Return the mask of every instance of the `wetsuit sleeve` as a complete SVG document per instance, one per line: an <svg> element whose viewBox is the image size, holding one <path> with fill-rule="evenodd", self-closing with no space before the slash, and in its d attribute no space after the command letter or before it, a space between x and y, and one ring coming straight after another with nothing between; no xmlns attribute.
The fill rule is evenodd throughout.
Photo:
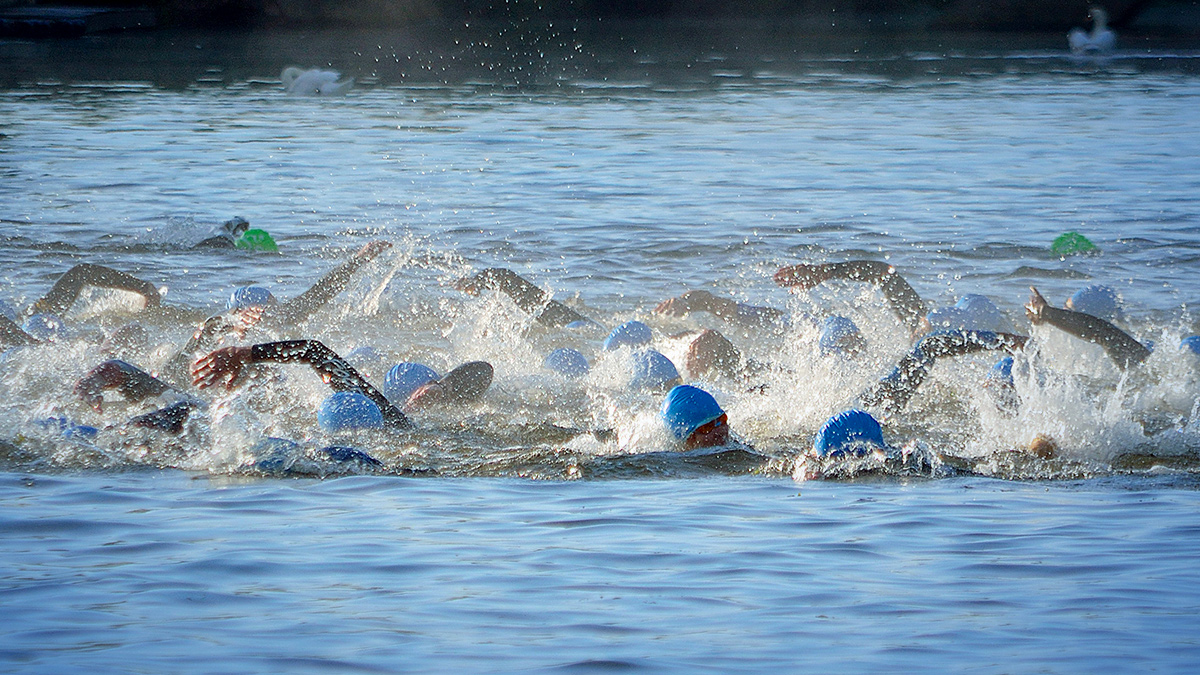
<svg viewBox="0 0 1200 675"><path fill-rule="evenodd" d="M514 272L504 268L489 268L459 282L458 287L463 290L476 293L483 289L498 290L508 295L519 308L533 316L540 323L553 327L564 326L575 321L591 321L587 318L558 301L550 299L544 291Z"/></svg>
<svg viewBox="0 0 1200 675"><path fill-rule="evenodd" d="M1054 326L1078 338L1100 345L1116 365L1123 370L1143 362L1151 353L1150 349L1114 325L1100 318L1080 312L1052 307L1047 305L1041 309L1041 321Z"/></svg>
<svg viewBox="0 0 1200 675"><path fill-rule="evenodd" d="M410 420L350 365L337 354L317 340L291 340L252 345L250 362L306 363L336 392L360 392L379 406L386 424L395 428L406 429L412 426Z"/></svg>
<svg viewBox="0 0 1200 675"><path fill-rule="evenodd" d="M79 264L62 275L47 294L36 302L30 309L30 313L46 313L61 315L75 303L84 287L91 286L130 291L144 296L147 307L160 305L160 296L156 288L150 283L123 272L103 266L88 264Z"/></svg>
<svg viewBox="0 0 1200 675"><path fill-rule="evenodd" d="M923 338L900 360L891 373L860 397L862 403L868 407L881 406L890 414L901 411L924 381L938 358L957 356L988 350L1021 348L1027 339L1023 336L985 331L954 330L930 334Z"/></svg>
<svg viewBox="0 0 1200 675"><path fill-rule="evenodd" d="M0 315L0 346L19 346L37 344L39 341L26 333L15 323L6 316Z"/></svg>
<svg viewBox="0 0 1200 675"><path fill-rule="evenodd" d="M306 291L299 296L282 304L274 314L276 319L281 321L286 325L294 325L306 319L318 310L346 288L357 270L374 259L387 245L378 246L379 242L372 242L357 253L353 257L325 275Z"/></svg>

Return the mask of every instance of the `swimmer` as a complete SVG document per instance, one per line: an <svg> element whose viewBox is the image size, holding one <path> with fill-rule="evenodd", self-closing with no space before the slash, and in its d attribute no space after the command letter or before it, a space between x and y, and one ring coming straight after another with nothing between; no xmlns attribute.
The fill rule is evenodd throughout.
<svg viewBox="0 0 1200 675"><path fill-rule="evenodd" d="M775 273L774 279L778 285L799 290L808 290L830 280L842 280L866 282L879 288L894 313L915 338L927 332L928 327L925 321L927 310L925 303L911 286L897 273L896 269L887 263L863 260L841 263L813 264L800 264L783 267Z"/></svg>
<svg viewBox="0 0 1200 675"><path fill-rule="evenodd" d="M226 248L231 249L236 247L236 241L249 229L250 225L246 219L238 216L225 222L210 236L192 246L196 249L205 248Z"/></svg>
<svg viewBox="0 0 1200 675"><path fill-rule="evenodd" d="M1049 305L1045 299L1036 288L1031 287L1031 296L1025 307L1028 318L1035 325L1048 324L1080 339L1100 345L1118 368L1124 370L1141 363L1151 354L1150 349L1108 321L1090 314L1069 309L1060 309Z"/></svg>
<svg viewBox="0 0 1200 675"><path fill-rule="evenodd" d="M504 268L489 268L469 277L460 278L455 285L456 289L472 295L477 295L484 290L496 290L508 295L519 308L534 317L535 321L549 327L564 327L576 322L584 322L596 326L595 322L563 304L550 298L549 294L514 272Z"/></svg>
<svg viewBox="0 0 1200 675"><path fill-rule="evenodd" d="M669 391L662 404L660 414L662 420L675 439L687 450L725 445L729 442L730 431L727 415L712 395L700 388L689 385L676 385Z"/></svg>

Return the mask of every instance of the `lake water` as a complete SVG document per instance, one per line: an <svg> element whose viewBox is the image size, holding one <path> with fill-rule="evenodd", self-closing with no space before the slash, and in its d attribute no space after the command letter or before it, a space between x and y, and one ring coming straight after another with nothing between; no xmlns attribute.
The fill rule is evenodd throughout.
<svg viewBox="0 0 1200 675"><path fill-rule="evenodd" d="M0 298L25 308L76 262L103 263L150 281L197 316L219 312L232 287L254 283L291 298L373 238L393 246L296 332L344 353L369 345L384 356L361 370L377 385L392 362L421 361L442 372L468 359L491 361L497 378L481 403L414 415L414 432L327 437L312 418L328 389L302 366L280 366L247 387L218 395L175 436L123 424L154 406L109 396L99 413L73 395L73 382L111 354L102 338L130 320L140 320L150 339L122 357L154 371L188 338L192 324L147 318L129 295L89 290L67 317L68 340L6 352L0 365L0 517L4 522L0 664L20 672L471 671L870 671L1093 672L1098 670L1192 672L1200 660L1196 582L1200 360L1176 346L1200 327L1192 307L1200 295L1200 53L1193 44L1129 39L1111 59L1071 59L1058 36L807 35L751 24L533 26L526 22L439 31L125 34L65 42L0 42ZM846 282L792 295L771 280L780 265L862 259L889 261L934 308L967 293L987 294L1031 343L1017 358L1020 411L1001 415L979 384L996 354L946 359L904 411L883 419L887 441L947 462L917 477L873 470L845 480L793 480L793 469L824 419L852 405L911 345L875 290ZM598 348L606 329L635 317L654 327L656 348L682 364L683 331L714 327L767 367L755 384L706 379L749 453L678 454L655 416L661 396L628 390L623 362ZM1031 284L1057 305L1086 284L1112 285L1124 300L1123 330L1156 348L1145 364L1123 373L1098 348L1024 319ZM706 314L673 319L652 312L657 302L695 288L800 316L843 313L862 327L868 347L854 362L817 356L815 328L799 319L781 330L749 329ZM452 281L483 268L507 266L606 328L595 332L543 328L501 295L465 296ZM259 463L262 438L357 445L381 461L381 470L290 456L284 465ZM277 74L288 64L330 67L357 81L348 95L329 99L285 96ZM233 215L273 234L278 254L190 247ZM559 345L581 349L594 369L572 382L541 369L542 356ZM1049 246L1067 230L1085 234L1099 251L1060 257ZM95 439L62 436L51 416L101 428ZM1019 451L1039 435L1053 437L1058 453L1046 460ZM565 429L615 429L607 441ZM284 337L252 330L248 341Z"/></svg>

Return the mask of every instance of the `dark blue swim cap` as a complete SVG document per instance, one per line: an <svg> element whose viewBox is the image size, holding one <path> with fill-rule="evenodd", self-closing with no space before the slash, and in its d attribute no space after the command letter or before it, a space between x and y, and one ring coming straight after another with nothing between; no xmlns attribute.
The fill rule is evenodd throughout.
<svg viewBox="0 0 1200 675"><path fill-rule="evenodd" d="M634 347L650 343L653 338L652 330L643 322L632 320L624 323L615 328L606 338L603 343L603 349L607 351L615 350L623 346L629 346Z"/></svg>
<svg viewBox="0 0 1200 675"><path fill-rule="evenodd" d="M997 384L1013 386L1014 382L1012 374L1012 369L1014 361L1012 356L1006 356L997 361L989 370L986 376L986 382L990 384Z"/></svg>
<svg viewBox="0 0 1200 675"><path fill-rule="evenodd" d="M270 291L264 287L258 286L246 286L235 289L231 294L226 303L226 310L239 309L244 307L257 306L264 306L274 304L276 299Z"/></svg>
<svg viewBox="0 0 1200 675"><path fill-rule="evenodd" d="M872 449L881 449L885 447L879 423L868 412L853 409L839 413L828 419L816 434L813 444L814 452L821 457L841 455L849 451L861 455Z"/></svg>
<svg viewBox="0 0 1200 675"><path fill-rule="evenodd" d="M383 416L377 404L360 392L335 392L322 403L318 412L318 422L325 431L334 432L370 428L381 428L383 424Z"/></svg>
<svg viewBox="0 0 1200 675"><path fill-rule="evenodd" d="M689 385L678 385L671 389L663 402L660 413L664 423L676 439L681 441L685 440L700 427L720 417L725 413L712 395L702 389Z"/></svg>
<svg viewBox="0 0 1200 675"><path fill-rule="evenodd" d="M543 363L544 367L571 379L582 377L587 374L590 369L586 358L580 351L570 348L559 348L549 353Z"/></svg>
<svg viewBox="0 0 1200 675"><path fill-rule="evenodd" d="M828 317L824 320L818 343L818 348L821 355L841 354L855 351L861 346L862 340L860 331L856 324L849 318L837 315Z"/></svg>
<svg viewBox="0 0 1200 675"><path fill-rule="evenodd" d="M1067 300L1066 307L1071 310L1091 315L1111 322L1120 318L1121 312L1118 294L1113 288L1101 285L1091 285L1077 291Z"/></svg>
<svg viewBox="0 0 1200 675"><path fill-rule="evenodd" d="M402 362L392 367L385 376L383 391L388 400L398 405L405 403L413 392L425 384L438 380L440 376L433 369L420 363Z"/></svg>
<svg viewBox="0 0 1200 675"><path fill-rule="evenodd" d="M676 367L666 356L654 350L644 350L632 354L632 374L629 385L633 390L647 390L666 389L679 383L681 378Z"/></svg>

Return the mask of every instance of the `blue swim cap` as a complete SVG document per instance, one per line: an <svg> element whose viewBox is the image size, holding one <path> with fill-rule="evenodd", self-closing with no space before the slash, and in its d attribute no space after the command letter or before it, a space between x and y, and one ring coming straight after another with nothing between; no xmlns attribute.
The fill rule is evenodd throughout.
<svg viewBox="0 0 1200 675"><path fill-rule="evenodd" d="M254 463L253 467L262 471L272 473L284 472L291 467L303 450L301 445L291 440L275 437L267 437L258 441L249 451L250 455L258 458Z"/></svg>
<svg viewBox="0 0 1200 675"><path fill-rule="evenodd" d="M0 298L0 314L12 321L17 322L19 314L17 308L10 302Z"/></svg>
<svg viewBox="0 0 1200 675"><path fill-rule="evenodd" d="M385 376L383 390L384 395L392 402L398 405L403 404L415 390L427 383L438 380L439 376L434 370L422 364L409 362L402 362L392 367Z"/></svg>
<svg viewBox="0 0 1200 675"><path fill-rule="evenodd" d="M997 361L988 371L985 382L991 384L999 384L1011 386L1014 384L1012 373L1012 369L1014 361L1011 356L1006 356Z"/></svg>
<svg viewBox="0 0 1200 675"><path fill-rule="evenodd" d="M226 309L229 310L252 306L264 306L276 303L276 299L268 289L260 286L246 286L235 289L231 294L226 303Z"/></svg>
<svg viewBox="0 0 1200 675"><path fill-rule="evenodd" d="M379 352L369 345L365 345L354 348L344 359L355 367L374 365L379 363L383 358Z"/></svg>
<svg viewBox="0 0 1200 675"><path fill-rule="evenodd" d="M68 418L62 417L49 417L35 422L38 426L48 430L60 432L64 438L79 440L89 440L94 438L99 434L99 429L93 426L77 424Z"/></svg>
<svg viewBox="0 0 1200 675"><path fill-rule="evenodd" d="M1181 350L1189 350L1194 354L1200 355L1200 336L1195 335L1186 337L1181 340L1180 347Z"/></svg>
<svg viewBox="0 0 1200 675"><path fill-rule="evenodd" d="M827 420L817 433L813 442L813 449L821 457L841 455L848 451L855 451L855 454L865 454L867 447L881 449L885 447L879 423L868 412L852 409L837 414Z"/></svg>
<svg viewBox="0 0 1200 675"><path fill-rule="evenodd" d="M841 354L857 350L861 345L862 339L858 326L850 319L843 316L829 316L824 320L818 342L818 348L821 355Z"/></svg>
<svg viewBox="0 0 1200 675"><path fill-rule="evenodd" d="M581 377L589 373L589 364L583 354L577 350L570 348L559 348L548 354L543 363L544 367L572 379Z"/></svg>
<svg viewBox="0 0 1200 675"><path fill-rule="evenodd" d="M608 351L615 350L622 346L629 346L634 347L650 343L653 338L651 329L645 324L639 321L632 320L624 323L614 329L606 338L603 343L603 350Z"/></svg>
<svg viewBox="0 0 1200 675"><path fill-rule="evenodd" d="M1121 317L1121 309L1117 292L1113 288L1102 285L1090 285L1075 292L1066 302L1066 307L1074 311L1080 312L1109 321L1114 321Z"/></svg>
<svg viewBox="0 0 1200 675"><path fill-rule="evenodd" d="M38 313L27 318L22 327L27 334L39 340L56 340L65 336L66 331L62 320L56 315L44 313Z"/></svg>
<svg viewBox="0 0 1200 675"><path fill-rule="evenodd" d="M702 389L689 385L678 385L671 389L661 407L661 418L676 439L683 441L702 426L725 414L712 395Z"/></svg>
<svg viewBox="0 0 1200 675"><path fill-rule="evenodd" d="M358 392L335 392L322 403L318 412L318 421L322 429L331 432L368 428L381 428L383 424L383 416L375 402Z"/></svg>
<svg viewBox="0 0 1200 675"><path fill-rule="evenodd" d="M681 378L674 364L665 355L653 350L644 350L632 354L633 370L629 386L634 390L663 389L678 384Z"/></svg>
<svg viewBox="0 0 1200 675"><path fill-rule="evenodd" d="M1004 331L1010 328L1009 323L994 303L985 296L977 294L965 294L952 306L933 310L925 317L933 329L993 331Z"/></svg>

